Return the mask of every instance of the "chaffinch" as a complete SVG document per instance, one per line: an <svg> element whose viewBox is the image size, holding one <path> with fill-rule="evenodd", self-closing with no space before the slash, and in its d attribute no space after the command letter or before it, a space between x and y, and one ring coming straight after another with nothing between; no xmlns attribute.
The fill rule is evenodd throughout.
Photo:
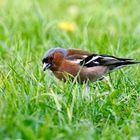
<svg viewBox="0 0 140 140"><path fill-rule="evenodd" d="M76 76L79 83L80 82L81 83L89 81L93 81L93 82L99 79L102 79L104 75L114 70L123 66L140 63L140 62L136 61L135 61L132 59L123 58L119 58L114 56L107 55L103 55L91 53L90 52L78 49L74 49L56 48L52 48L46 52L42 60L43 66L43 70L50 69L57 78L65 81L67 76L71 77L73 80Z"/></svg>

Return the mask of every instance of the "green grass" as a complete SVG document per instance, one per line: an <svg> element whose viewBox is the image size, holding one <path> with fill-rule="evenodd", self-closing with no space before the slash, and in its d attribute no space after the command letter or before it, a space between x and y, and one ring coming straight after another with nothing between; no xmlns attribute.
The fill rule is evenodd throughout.
<svg viewBox="0 0 140 140"><path fill-rule="evenodd" d="M116 55L122 57L128 57L140 60L140 19L139 15L140 11L140 1L136 0L131 1L125 0L110 0L106 1L100 0L90 0L86 1L78 0L51 0L42 0L38 1L32 0L26 0L22 1L18 0L0 0L0 139L26 139L33 140L54 139L58 140L65 139L75 140L110 139L140 139L140 65L127 67L112 73L108 81L99 81L94 83L90 83L90 95L85 97L85 85L74 84L70 82L64 83L57 80L49 70L46 75L42 70L42 65L41 60L44 52L53 47L57 46L67 48L79 48L98 53ZM75 32L66 32L58 28L57 24L62 21L67 21L75 23L76 27Z"/></svg>

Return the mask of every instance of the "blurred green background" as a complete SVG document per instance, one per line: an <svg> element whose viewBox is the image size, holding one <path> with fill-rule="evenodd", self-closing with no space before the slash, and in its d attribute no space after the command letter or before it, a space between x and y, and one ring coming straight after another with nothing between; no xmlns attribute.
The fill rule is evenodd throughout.
<svg viewBox="0 0 140 140"><path fill-rule="evenodd" d="M101 82L91 83L91 87L89 97L83 97L85 85L81 85L69 83L65 83L58 81L48 70L46 76L42 69L42 64L41 62L43 54L50 48L56 47L71 48L78 48L98 53L115 55L121 57L128 57L140 60L140 0L90 0L86 1L82 0L29 0L0 0L0 139L48 139L75 139L79 140L90 139L140 139L140 94L140 81L139 66L128 67L120 71L115 72L111 74L111 79L105 82Z"/></svg>

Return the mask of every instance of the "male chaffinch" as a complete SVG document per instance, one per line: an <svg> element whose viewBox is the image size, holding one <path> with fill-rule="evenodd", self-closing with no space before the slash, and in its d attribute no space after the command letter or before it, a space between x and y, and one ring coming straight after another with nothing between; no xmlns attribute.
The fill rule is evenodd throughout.
<svg viewBox="0 0 140 140"><path fill-rule="evenodd" d="M73 80L75 77L79 77L76 79L81 83L89 81L95 81L99 79L102 79L104 75L108 73L117 68L121 68L120 67L132 64L136 64L140 63L140 62L136 61L132 60L134 59L120 58L113 56L96 54L85 51L78 49L74 49L56 48L52 48L46 52L42 60L43 66L43 70L50 69L57 78L65 81L67 76L71 77Z"/></svg>

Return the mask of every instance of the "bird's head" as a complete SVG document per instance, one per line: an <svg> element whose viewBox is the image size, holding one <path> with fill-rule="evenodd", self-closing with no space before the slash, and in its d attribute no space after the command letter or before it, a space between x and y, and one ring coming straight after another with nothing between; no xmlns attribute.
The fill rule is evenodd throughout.
<svg viewBox="0 0 140 140"><path fill-rule="evenodd" d="M53 49L49 49L45 54L42 60L43 66L43 70L45 71L47 69L56 69L58 65L60 65L64 57L66 57L68 53L68 50L64 48L51 48Z"/></svg>

